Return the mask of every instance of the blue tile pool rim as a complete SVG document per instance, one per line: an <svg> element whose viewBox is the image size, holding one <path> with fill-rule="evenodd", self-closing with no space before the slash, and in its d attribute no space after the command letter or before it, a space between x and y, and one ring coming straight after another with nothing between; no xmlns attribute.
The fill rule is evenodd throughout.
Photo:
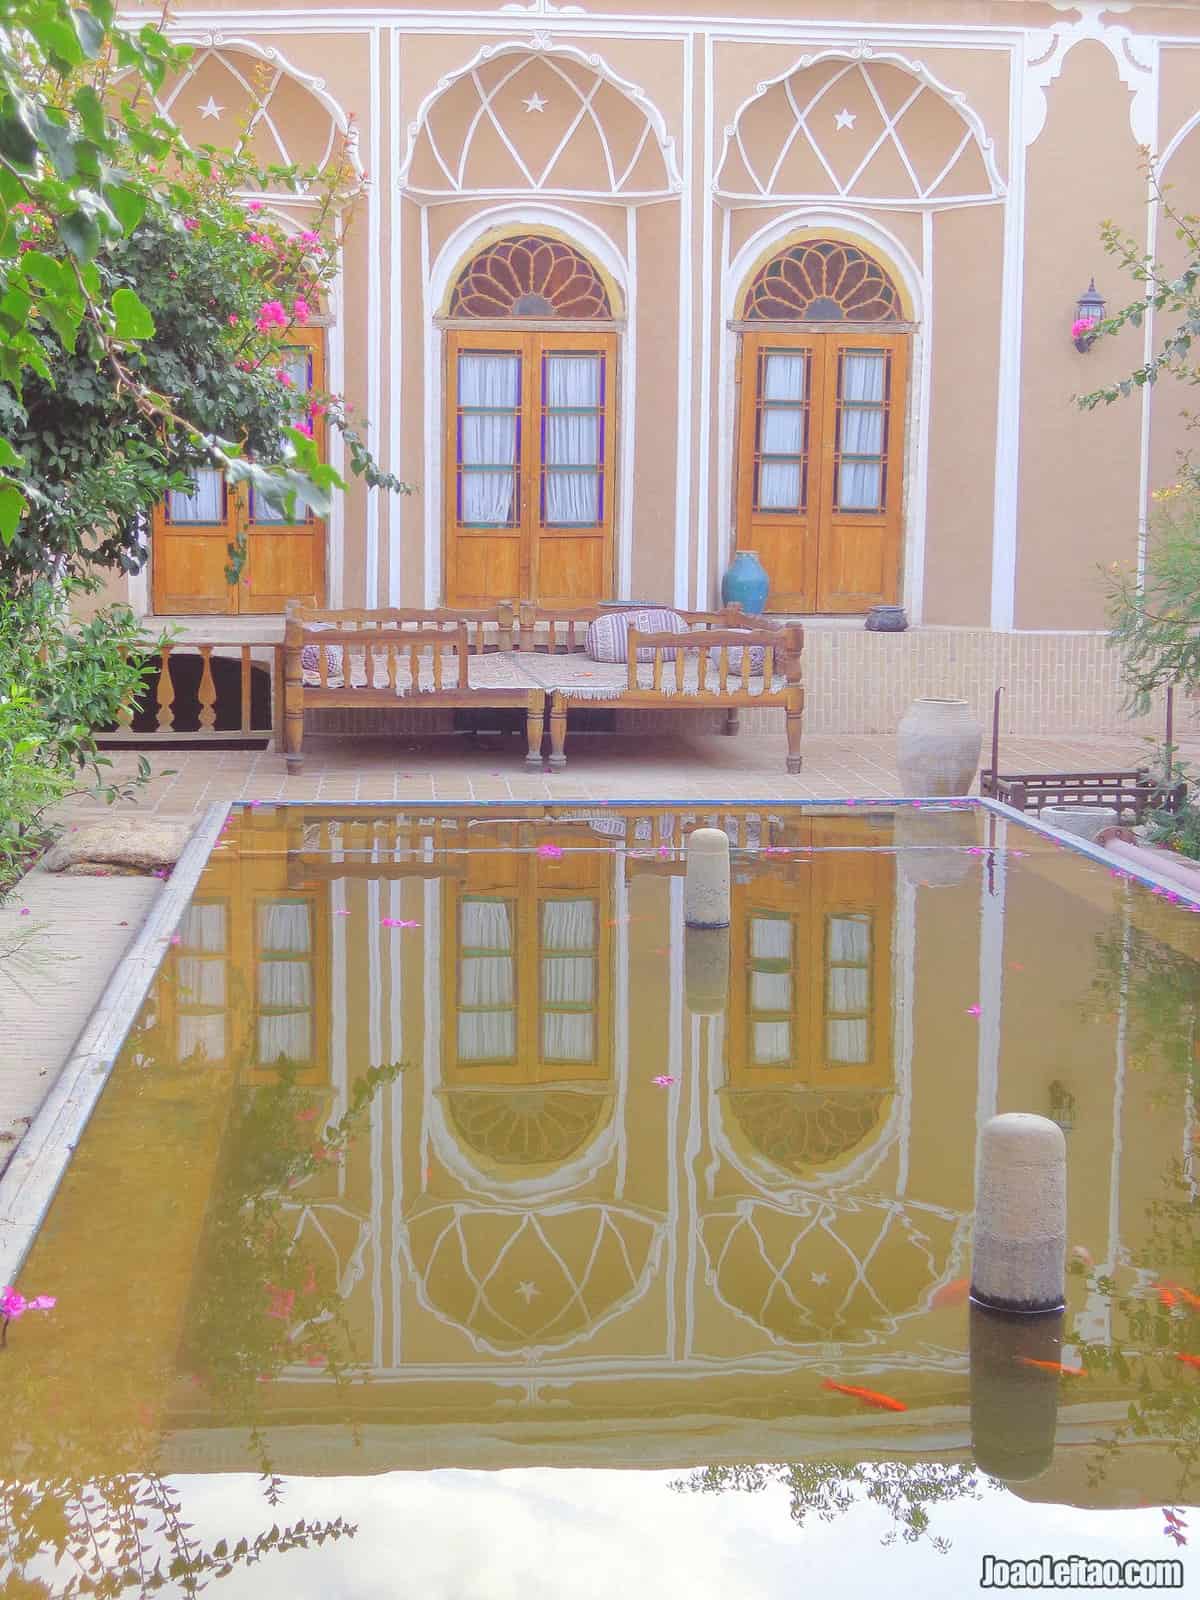
<svg viewBox="0 0 1200 1600"><path fill-rule="evenodd" d="M0 1179L0 1284L13 1284L54 1198L73 1153L104 1090L130 1030L147 997L174 934L231 814L269 806L272 810L455 813L512 810L592 811L599 809L675 808L686 812L860 809L864 812L926 807L938 811L981 811L1033 831L1107 869L1112 877L1142 886L1194 912L1200 911L1200 898L1160 874L1130 869L1101 847L1043 824L1036 818L988 797L864 797L783 799L776 797L731 801L685 798L385 802L230 800L207 807L139 933L118 964L98 1004Z"/></svg>

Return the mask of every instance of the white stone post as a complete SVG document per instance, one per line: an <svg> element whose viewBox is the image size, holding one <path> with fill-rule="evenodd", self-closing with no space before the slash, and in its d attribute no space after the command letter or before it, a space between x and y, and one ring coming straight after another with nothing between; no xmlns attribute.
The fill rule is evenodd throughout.
<svg viewBox="0 0 1200 1600"><path fill-rule="evenodd" d="M991 1309L1023 1314L1062 1311L1065 1302L1066 1210L1066 1147L1062 1129L1046 1118L1026 1113L1010 1113L991 1117L982 1130L977 1179L971 1293L974 1301Z"/></svg>
<svg viewBox="0 0 1200 1600"><path fill-rule="evenodd" d="M693 929L727 929L730 922L730 845L728 837L721 829L699 828L689 834L686 843L686 873L684 899L684 919L687 927Z"/></svg>
<svg viewBox="0 0 1200 1600"><path fill-rule="evenodd" d="M686 927L684 942L685 992L687 1008L695 1015L715 1015L724 1012L728 1001L730 973L730 935L727 928L708 928Z"/></svg>

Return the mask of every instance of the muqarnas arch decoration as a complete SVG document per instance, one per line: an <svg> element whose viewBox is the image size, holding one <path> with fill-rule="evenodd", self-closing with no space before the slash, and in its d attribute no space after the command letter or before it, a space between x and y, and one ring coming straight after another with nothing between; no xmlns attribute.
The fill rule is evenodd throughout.
<svg viewBox="0 0 1200 1600"><path fill-rule="evenodd" d="M746 292L741 314L746 321L794 321L868 323L896 322L903 316L901 297L891 277L877 261L853 245L834 240L814 240L791 245L773 255L755 275Z"/></svg>
<svg viewBox="0 0 1200 1600"><path fill-rule="evenodd" d="M715 187L718 197L740 203L790 202L836 199L914 208L992 202L1006 192L995 161L993 143L963 94L950 90L919 62L862 48L850 54L835 51L801 58L796 68L756 88L725 132L724 149Z"/></svg>
<svg viewBox="0 0 1200 1600"><path fill-rule="evenodd" d="M580 251L564 241L537 234L522 234L501 238L477 253L462 269L451 291L448 312L452 318L507 318L520 317L584 319L612 319L613 313L609 293L595 266Z"/></svg>

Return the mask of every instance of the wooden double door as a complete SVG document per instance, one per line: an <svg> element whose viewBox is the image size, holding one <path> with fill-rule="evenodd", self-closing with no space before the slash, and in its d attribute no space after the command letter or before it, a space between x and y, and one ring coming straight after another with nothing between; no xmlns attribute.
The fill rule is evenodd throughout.
<svg viewBox="0 0 1200 1600"><path fill-rule="evenodd" d="M449 606L477 607L515 598L564 607L600 600L612 592L617 336L611 332L496 330L447 333L445 472L446 601Z"/></svg>
<svg viewBox="0 0 1200 1600"><path fill-rule="evenodd" d="M153 514L151 554L153 609L158 614L213 614L282 613L290 597L312 607L325 604L326 523L297 507L297 520L289 521L243 486L229 486L220 470L201 466L193 472L194 493L171 492ZM319 445L326 431L313 421L309 397L325 390L324 341L321 329L292 330L279 358L297 398L296 420L309 420ZM229 545L244 531L248 556L238 584L228 583Z"/></svg>
<svg viewBox="0 0 1200 1600"><path fill-rule="evenodd" d="M767 610L794 613L858 613L880 603L896 603L899 593L904 422L908 346L906 334L763 331L742 333L738 424L736 546L755 551L771 579Z"/></svg>

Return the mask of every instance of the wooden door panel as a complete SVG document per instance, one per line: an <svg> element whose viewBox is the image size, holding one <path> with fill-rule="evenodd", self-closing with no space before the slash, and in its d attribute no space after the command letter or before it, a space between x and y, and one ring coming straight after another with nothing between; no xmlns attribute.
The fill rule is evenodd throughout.
<svg viewBox="0 0 1200 1600"><path fill-rule="evenodd" d="M521 542L519 533L467 533L459 530L453 543L446 584L449 605L465 607L487 607L517 595L521 586Z"/></svg>
<svg viewBox="0 0 1200 1600"><path fill-rule="evenodd" d="M282 613L289 598L299 599L302 604L315 607L323 604L324 584L324 540L313 527L302 526L270 531L259 529L248 532L248 557L239 596L240 611L255 613Z"/></svg>
<svg viewBox="0 0 1200 1600"><path fill-rule="evenodd" d="M536 575L536 588L539 604L550 606L590 603L603 596L607 589L606 574L607 542L604 535L560 534L543 532L538 541Z"/></svg>
<svg viewBox="0 0 1200 1600"><path fill-rule="evenodd" d="M237 609L237 593L225 580L230 533L226 531L172 530L156 515L153 522L151 563L154 612L161 614L234 614Z"/></svg>
<svg viewBox="0 0 1200 1600"><path fill-rule="evenodd" d="M823 498L818 546L817 609L823 612L862 612L877 604L897 602L899 594L903 444L903 404L906 381L906 339L902 336L826 335L825 402L822 421Z"/></svg>
<svg viewBox="0 0 1200 1600"><path fill-rule="evenodd" d="M529 437L527 379L531 356L531 334L486 332L449 333L446 348L446 406L444 448L446 597L450 606L482 606L521 595L528 564L526 521Z"/></svg>
<svg viewBox="0 0 1200 1600"><path fill-rule="evenodd" d="M595 602L611 592L616 396L616 335L577 333L542 333L536 337L536 360L530 363L531 445L537 452L527 501L527 525L531 548L530 597L545 605Z"/></svg>

